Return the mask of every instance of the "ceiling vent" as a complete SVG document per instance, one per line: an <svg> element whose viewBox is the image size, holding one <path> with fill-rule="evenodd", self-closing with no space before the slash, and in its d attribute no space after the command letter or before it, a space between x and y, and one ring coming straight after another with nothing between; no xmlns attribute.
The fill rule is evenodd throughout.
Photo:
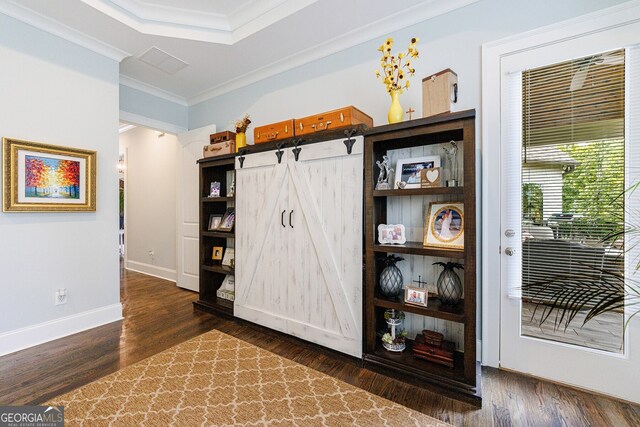
<svg viewBox="0 0 640 427"><path fill-rule="evenodd" d="M174 74L189 65L187 63L167 53L156 47L152 47L138 57L142 61L169 74Z"/></svg>

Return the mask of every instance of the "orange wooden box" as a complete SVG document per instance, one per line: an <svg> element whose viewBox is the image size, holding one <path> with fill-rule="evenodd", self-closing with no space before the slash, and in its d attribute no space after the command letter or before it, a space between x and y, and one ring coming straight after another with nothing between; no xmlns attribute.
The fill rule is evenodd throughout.
<svg viewBox="0 0 640 427"><path fill-rule="evenodd" d="M258 144L268 142L280 140L294 136L294 127L295 123L294 119L284 121L257 127L254 128L254 143Z"/></svg>
<svg viewBox="0 0 640 427"><path fill-rule="evenodd" d="M350 126L359 124L363 124L369 127L373 127L373 119L362 111L352 106L348 106L343 108L306 117L295 120L296 127L295 132L295 136L300 136L326 130Z"/></svg>
<svg viewBox="0 0 640 427"><path fill-rule="evenodd" d="M212 144L207 145L203 147L203 157L207 158L235 153L235 141L231 140L233 141L228 141Z"/></svg>

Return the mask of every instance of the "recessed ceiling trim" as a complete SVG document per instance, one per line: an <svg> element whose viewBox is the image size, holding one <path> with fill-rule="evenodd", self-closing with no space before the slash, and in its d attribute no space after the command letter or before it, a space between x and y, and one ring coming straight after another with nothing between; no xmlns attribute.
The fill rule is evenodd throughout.
<svg viewBox="0 0 640 427"><path fill-rule="evenodd" d="M426 2L385 17L320 44L309 48L217 85L194 96L187 98L188 105L191 106L284 72L379 37L418 23L469 5L477 2L480 0L432 0Z"/></svg>
<svg viewBox="0 0 640 427"><path fill-rule="evenodd" d="M23 6L18 4L11 0L0 1L0 12L41 30L49 33L75 44L118 62L131 55L131 54L94 38L49 18Z"/></svg>
<svg viewBox="0 0 640 427"><path fill-rule="evenodd" d="M319 0L255 0L239 8L229 16L201 11L189 10L160 5L152 5L136 0L79 0L86 4L141 33L146 34L230 45L259 31L293 14Z"/></svg>
<svg viewBox="0 0 640 427"><path fill-rule="evenodd" d="M187 99L171 92L167 91L146 83L140 81L124 75L120 73L120 84L146 93L171 102L184 106L188 106Z"/></svg>
<svg viewBox="0 0 640 427"><path fill-rule="evenodd" d="M128 112L123 110L119 110L119 117L120 121L125 122L139 126L150 128L150 129L177 135L188 131L188 129L174 124L150 118L137 114Z"/></svg>

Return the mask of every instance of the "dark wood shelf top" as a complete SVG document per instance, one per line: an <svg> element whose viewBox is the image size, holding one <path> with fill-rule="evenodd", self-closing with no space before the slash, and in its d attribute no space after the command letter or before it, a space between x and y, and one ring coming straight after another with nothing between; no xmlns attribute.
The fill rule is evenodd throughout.
<svg viewBox="0 0 640 427"><path fill-rule="evenodd" d="M218 273L229 275L234 275L234 268L229 267L220 265L201 265L202 270Z"/></svg>
<svg viewBox="0 0 640 427"><path fill-rule="evenodd" d="M204 158L199 159L196 163L200 164L204 167L232 166L228 169L234 169L235 165L235 158L238 154L235 153L219 156Z"/></svg>
<svg viewBox="0 0 640 427"><path fill-rule="evenodd" d="M234 233L230 232L209 231L203 231L202 230L201 235L205 237L214 237L221 238L234 239L235 237Z"/></svg>
<svg viewBox="0 0 640 427"><path fill-rule="evenodd" d="M465 319L464 310L464 301L461 299L455 307L441 307L440 302L433 298L429 297L428 303L427 307L420 306L416 305L408 304L401 300L391 300L380 296L374 297L374 305L385 308L390 308L406 312L414 313L419 315L431 317L460 323L464 323Z"/></svg>
<svg viewBox="0 0 640 427"><path fill-rule="evenodd" d="M204 203L214 203L231 202L235 200L235 197L231 196L233 197L202 197L201 200Z"/></svg>
<svg viewBox="0 0 640 427"><path fill-rule="evenodd" d="M403 245L386 245L376 244L372 247L374 252L389 253L399 253L448 258L465 259L465 252L461 250L459 251L455 250L432 248L423 246L422 242L407 242Z"/></svg>
<svg viewBox="0 0 640 427"><path fill-rule="evenodd" d="M404 121L399 123L379 126L376 126L365 131L365 136L369 136L383 133L387 133L395 131L408 129L452 121L462 119L471 118L475 118L475 109L472 109L463 111L451 113L445 113L425 118L421 118L417 119Z"/></svg>
<svg viewBox="0 0 640 427"><path fill-rule="evenodd" d="M459 194L464 194L464 187L437 187L435 188L427 188L405 189L379 190L374 190L373 195L375 197L383 197L404 196L427 195Z"/></svg>
<svg viewBox="0 0 640 427"><path fill-rule="evenodd" d="M212 313L233 317L233 312L234 302L220 298L212 297L213 298L200 299L197 301L192 302L196 308Z"/></svg>

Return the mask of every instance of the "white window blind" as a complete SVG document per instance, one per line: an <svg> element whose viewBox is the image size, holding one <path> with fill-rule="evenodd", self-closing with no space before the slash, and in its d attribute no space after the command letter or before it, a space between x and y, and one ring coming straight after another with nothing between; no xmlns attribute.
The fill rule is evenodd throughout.
<svg viewBox="0 0 640 427"><path fill-rule="evenodd" d="M619 49L529 70L522 72L522 135L521 158L522 212L522 298L534 302L552 302L555 292L562 287L571 286L591 287L606 292L615 292L615 286L608 286L624 275L625 173L625 49ZM572 301L573 304L592 304L585 294L585 299ZM548 284L530 291L529 284Z"/></svg>

